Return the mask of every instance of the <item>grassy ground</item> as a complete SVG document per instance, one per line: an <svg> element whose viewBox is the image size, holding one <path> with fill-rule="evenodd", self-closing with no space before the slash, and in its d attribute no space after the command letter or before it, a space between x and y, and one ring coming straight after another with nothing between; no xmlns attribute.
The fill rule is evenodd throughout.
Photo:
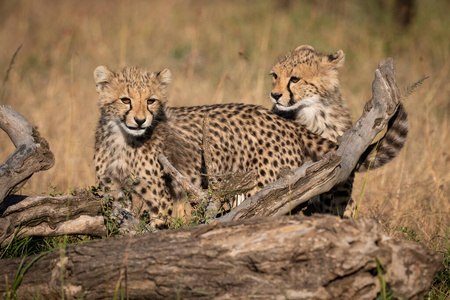
<svg viewBox="0 0 450 300"><path fill-rule="evenodd" d="M96 184L92 161L95 125L99 116L92 73L97 65L106 65L113 69L129 65L138 65L154 71L167 67L172 70L173 82L170 86L170 104L174 106L230 102L255 103L270 107L269 93L271 80L267 73L279 56L302 44L309 44L323 52L331 53L341 49L346 53L346 63L341 72L342 93L348 102L355 120L359 117L363 104L371 95L371 82L378 62L390 56L396 58L398 83L405 86L425 76L431 76L405 103L410 119L410 134L405 148L400 156L386 167L369 173L361 201L359 216L372 216L380 220L389 235L412 237L439 251L447 251L450 231L450 151L450 85L447 79L450 74L450 3L444 0L418 1L413 23L407 28L402 27L390 1L264 1L60 1L0 1L0 80L7 71L11 58L18 47L23 44L7 80L1 85L0 104L10 105L29 119L48 140L56 157L56 166L47 172L35 175L23 190L23 194L39 194L53 190L66 191L73 187L85 187ZM4 160L14 149L5 133L0 133L0 161ZM356 179L354 196L357 200L361 191L364 174L360 174Z"/></svg>

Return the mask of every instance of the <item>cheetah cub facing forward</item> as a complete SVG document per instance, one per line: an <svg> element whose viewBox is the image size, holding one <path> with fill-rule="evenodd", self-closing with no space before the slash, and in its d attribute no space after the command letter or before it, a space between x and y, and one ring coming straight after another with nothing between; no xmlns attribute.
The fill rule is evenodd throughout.
<svg viewBox="0 0 450 300"><path fill-rule="evenodd" d="M337 69L343 65L345 56L342 49L328 56L316 51L313 47L304 45L297 48L283 57L273 67L271 72L273 79L272 89L270 95L273 105L272 111L281 116L303 125L313 132L336 143L341 136L352 126L349 110L340 93ZM370 164L370 168L375 169L385 165L399 154L405 143L408 130L407 114L401 103L397 112L390 121L385 135L380 142L373 160L371 164L372 155L375 151L375 144L371 145L361 158L356 170L358 172L363 172L367 170ZM329 212L341 215L350 198L354 176L352 174L347 181L330 192L323 195L318 210L322 212Z"/></svg>
<svg viewBox="0 0 450 300"><path fill-rule="evenodd" d="M150 215L152 226L161 226L164 222L156 217L161 214L171 215L174 203L184 200L186 196L181 188L166 175L157 157L161 152L193 184L206 188L208 184L202 146L203 135L208 135L211 152L211 161L208 170L209 174L225 174L257 170L257 186L246 195L250 196L259 188L275 180L282 170L300 167L306 161L317 160L327 152L336 148L335 144L310 132L303 126L280 117L272 112L259 106L239 104L230 104L173 108L165 106L167 102L166 87L171 75L169 70L153 73L134 67L114 72L101 65L94 72L101 114L96 133L94 162L97 177L105 192L117 200L121 199L124 192L129 191L132 197L123 199L127 209L137 214L147 211ZM203 122L207 117L210 126L203 132Z"/></svg>

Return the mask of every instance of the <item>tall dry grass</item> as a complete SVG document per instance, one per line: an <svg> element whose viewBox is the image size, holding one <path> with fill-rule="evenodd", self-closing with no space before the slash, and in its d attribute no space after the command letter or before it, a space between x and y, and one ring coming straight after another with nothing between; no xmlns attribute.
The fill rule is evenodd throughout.
<svg viewBox="0 0 450 300"><path fill-rule="evenodd" d="M129 65L139 65L155 71L169 66L173 74L173 82L170 87L170 104L176 106L228 102L256 103L269 107L270 78L267 74L279 56L302 44L311 44L318 50L331 53L341 48L346 54L346 65L341 71L342 92L348 102L355 120L360 114L363 104L371 95L371 82L378 62L390 56L396 58L398 83L403 86L429 75L429 79L405 102L410 118L410 133L405 148L400 156L386 167L370 173L363 195L359 216L376 216L391 235L397 235L401 226L415 229L422 241L433 244L448 230L450 221L449 185L450 143L449 139L450 85L447 79L450 74L450 36L449 1L420 1L412 25L405 30L398 25L389 0L371 2L357 1L198 1L16 1L0 1L0 77L5 74L14 51L23 44L10 73L1 103L10 105L29 119L48 140L56 157L56 165L49 171L34 175L24 190L24 194L41 194L54 188L64 192L73 187L86 187L96 183L92 161L95 127L99 115L92 73L97 65L106 65L113 69ZM14 150L5 133L0 133L0 160L4 160ZM357 177L354 197L358 198L362 185L363 174Z"/></svg>

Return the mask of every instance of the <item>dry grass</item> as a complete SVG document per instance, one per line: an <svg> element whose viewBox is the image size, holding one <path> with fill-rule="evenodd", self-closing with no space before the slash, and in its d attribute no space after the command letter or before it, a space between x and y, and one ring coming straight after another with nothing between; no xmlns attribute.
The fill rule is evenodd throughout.
<svg viewBox="0 0 450 300"><path fill-rule="evenodd" d="M270 78L267 74L277 57L301 44L309 44L322 51L330 53L342 48L346 53L346 65L341 71L342 91L350 106L355 119L359 116L364 102L370 98L373 74L378 62L389 56L396 58L398 82L405 86L425 76L431 76L405 103L410 117L410 133L406 147L399 158L381 170L370 172L362 200L361 215L378 217L391 235L397 235L401 226L416 230L421 240L432 246L449 227L450 213L449 193L450 137L450 85L447 79L450 74L450 25L448 1L417 1L419 6L412 26L407 31L397 27L390 5L378 5L390 1L379 1L371 4L363 1L281 1L279 5L269 1L122 1L7 1L0 1L0 74L5 74L14 51L23 43L7 82L1 104L8 104L28 118L48 140L56 157L56 166L48 172L34 175L23 192L30 195L48 192L53 187L61 191L92 185L96 183L92 162L95 125L99 116L92 73L96 66L103 64L114 69L128 65L138 65L154 71L168 66L174 75L170 90L170 103L175 106L225 102L257 103L269 107ZM6 135L0 132L0 161L14 150ZM355 182L355 199L359 194L363 179L361 174Z"/></svg>

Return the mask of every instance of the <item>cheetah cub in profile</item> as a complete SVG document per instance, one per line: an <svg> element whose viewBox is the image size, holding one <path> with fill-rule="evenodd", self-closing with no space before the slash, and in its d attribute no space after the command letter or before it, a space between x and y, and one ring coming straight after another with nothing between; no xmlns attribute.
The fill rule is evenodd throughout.
<svg viewBox="0 0 450 300"><path fill-rule="evenodd" d="M342 50L329 55L325 55L316 51L310 46L304 45L298 47L283 57L273 67L271 72L273 83L270 97L273 103L272 111L281 116L303 125L311 131L338 144L339 139L352 125L349 110L341 95L338 78L338 68L343 65L345 56ZM389 122L387 132L380 142L370 168L375 169L385 165L399 154L405 143L408 129L407 115L401 103L397 112ZM342 214L345 207L350 198L354 176L353 175L341 186L337 187L329 193L323 194L321 200L325 207L316 208L321 212L331 212L335 214ZM375 151L375 144L372 144L362 156L356 169L357 173L366 171Z"/></svg>
<svg viewBox="0 0 450 300"><path fill-rule="evenodd" d="M123 202L126 209L136 214L142 214L145 210L151 217L151 226L159 227L164 225L163 219L159 219L158 215L172 215L175 202L186 200L186 195L181 187L163 172L162 166L158 159L158 154L164 154L177 170L194 184L207 189L209 176L239 172L257 171L257 185L245 195L250 196L263 186L276 180L282 170L297 168L306 161L317 160L326 153L335 149L336 144L310 132L302 125L285 119L260 106L237 104L230 104L173 108L166 106L167 100L166 88L171 76L170 71L166 69L156 73L151 73L136 67L126 68L114 73L104 66L98 66L94 72L101 116L96 130L94 163L97 177L106 195L114 198L116 202ZM211 150L208 170L206 169L202 144L204 136L208 137L208 142ZM207 118L209 125L205 130L202 125ZM124 197L124 193L129 193L131 197Z"/></svg>

